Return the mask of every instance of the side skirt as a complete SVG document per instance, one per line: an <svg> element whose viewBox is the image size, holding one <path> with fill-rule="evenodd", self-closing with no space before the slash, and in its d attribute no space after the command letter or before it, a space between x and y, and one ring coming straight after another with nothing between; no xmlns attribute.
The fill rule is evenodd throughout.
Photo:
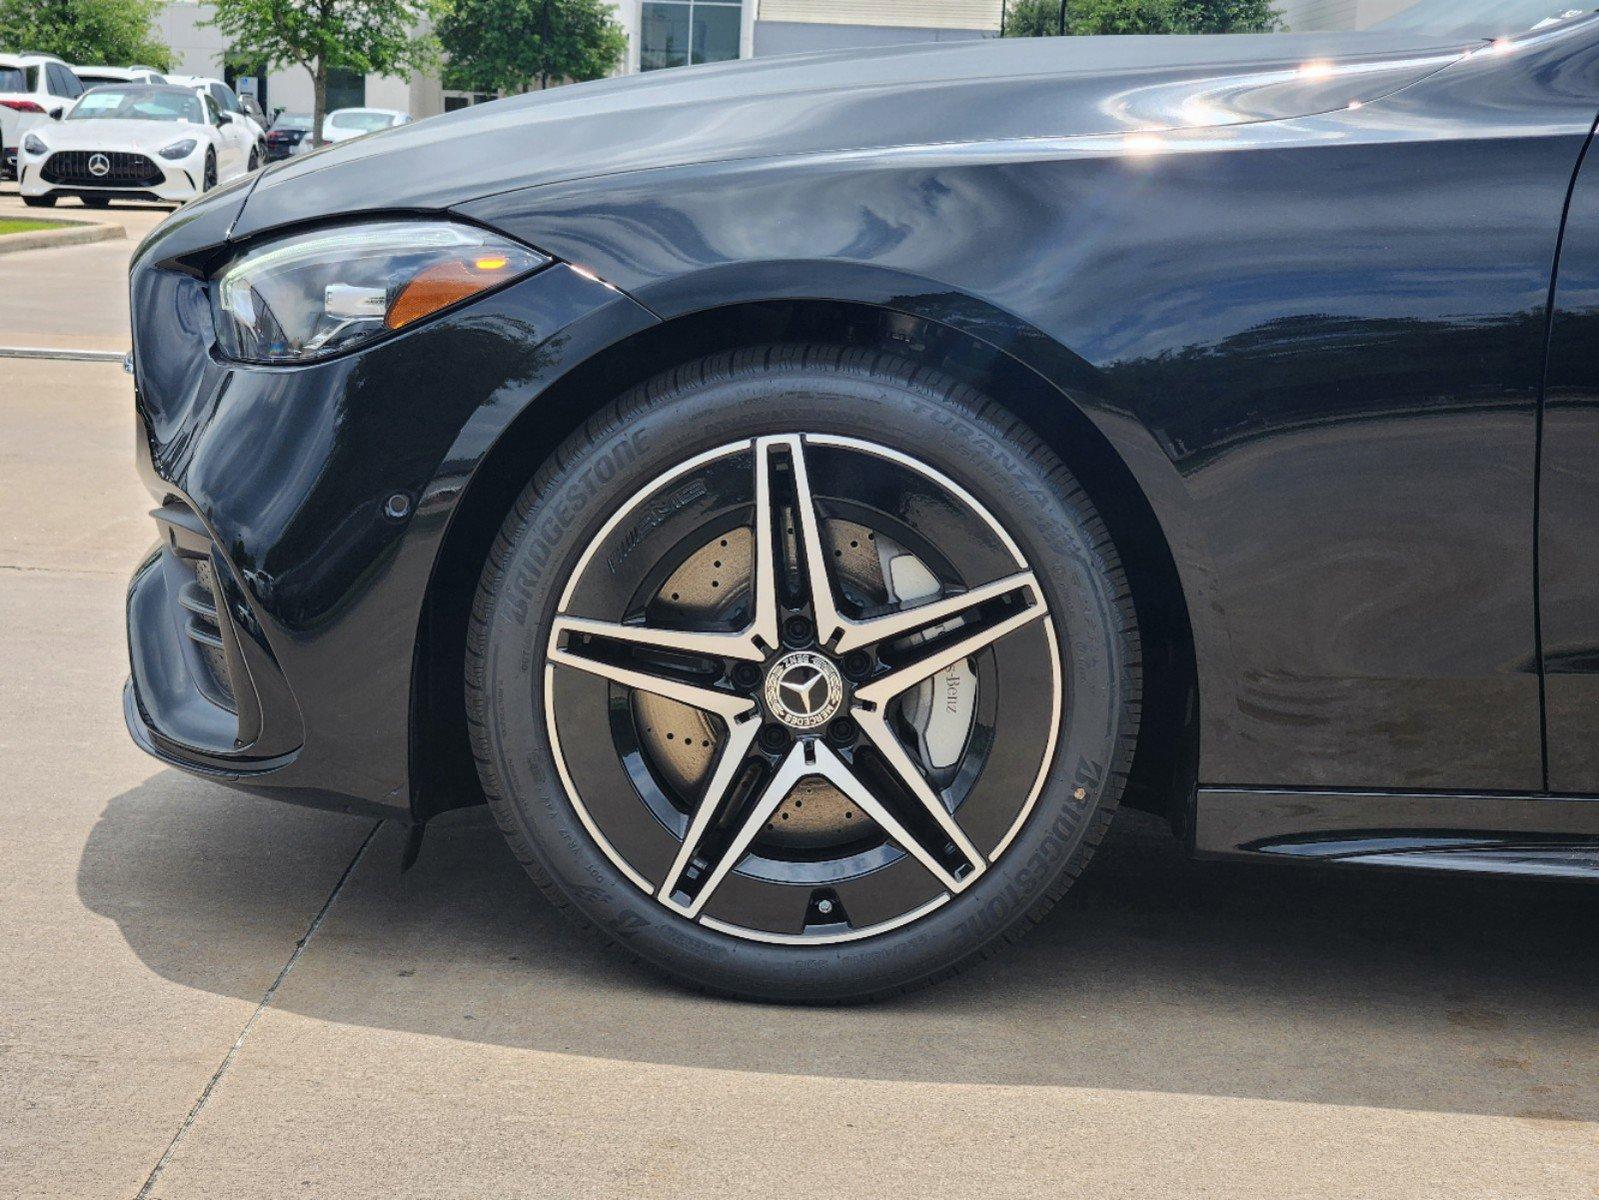
<svg viewBox="0 0 1599 1200"><path fill-rule="evenodd" d="M1308 791L1202 788L1197 793L1193 851L1197 857L1289 861L1313 861L1500 874L1599 879L1599 799L1541 796L1384 792Z"/></svg>

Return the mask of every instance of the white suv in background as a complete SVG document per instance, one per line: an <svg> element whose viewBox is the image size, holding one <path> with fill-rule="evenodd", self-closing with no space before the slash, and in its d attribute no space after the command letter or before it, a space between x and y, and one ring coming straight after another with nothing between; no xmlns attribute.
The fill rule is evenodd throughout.
<svg viewBox="0 0 1599 1200"><path fill-rule="evenodd" d="M167 82L166 78L153 68L137 65L125 67L76 65L72 69L86 89L104 85L120 83L138 83L161 84Z"/></svg>
<svg viewBox="0 0 1599 1200"><path fill-rule="evenodd" d="M31 54L0 54L0 178L16 178L16 151L24 133L36 124L60 118L85 89L70 68L55 56Z"/></svg>

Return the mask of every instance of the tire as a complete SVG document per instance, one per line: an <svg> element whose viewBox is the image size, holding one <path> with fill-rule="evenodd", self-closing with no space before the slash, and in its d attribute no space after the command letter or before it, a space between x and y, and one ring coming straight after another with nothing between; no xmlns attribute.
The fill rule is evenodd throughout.
<svg viewBox="0 0 1599 1200"><path fill-rule="evenodd" d="M96 209L109 209L110 201L109 197L83 197L82 201L85 207Z"/></svg>
<svg viewBox="0 0 1599 1200"><path fill-rule="evenodd" d="M259 168L261 159L261 151L258 147L252 149L247 166L247 173L251 173L255 171Z"/></svg>
<svg viewBox="0 0 1599 1200"><path fill-rule="evenodd" d="M218 168L214 151L208 151L204 165L201 186L201 193L207 193L215 188L218 182Z"/></svg>
<svg viewBox="0 0 1599 1200"><path fill-rule="evenodd" d="M26 207L49 208L54 207L58 198L54 196L32 197L28 196L24 196L23 201Z"/></svg>
<svg viewBox="0 0 1599 1200"><path fill-rule="evenodd" d="M591 418L536 473L504 521L481 577L467 636L466 697L473 748L489 805L520 862L557 906L652 967L701 990L754 999L843 1003L924 986L989 956L1036 924L1080 874L1108 826L1125 784L1139 723L1140 660L1133 604L1114 545L1088 497L1054 453L1003 408L960 383L890 354L823 346L777 346L716 355L650 380ZM578 611L614 591L654 623L680 577L700 587L739 552L749 569L730 619L760 627L760 513L768 513L774 593L784 604L779 647L755 638L762 665L693 660L720 679L687 695L692 704L756 705L752 713L724 714L688 752L703 757L704 796L657 781L674 764L639 749L677 709L651 688L618 683L613 657L635 653L626 630ZM883 581L928 578L963 615L847 656L841 608L871 586L874 555ZM966 725L931 749L930 717L933 679L895 692L937 655L982 646L937 672ZM778 827L803 791L825 848L794 848L804 822ZM709 806L721 762L754 746L722 805ZM916 610L889 590L889 607L860 609L859 630ZM843 775L789 782L791 760L839 769ZM667 855L697 838L666 870L639 868L664 838ZM720 505L722 485L751 491L744 507ZM817 587L803 584L812 561L831 563ZM930 779L945 812L922 800ZM695 833L700 805L715 814ZM823 627L842 632L818 646Z"/></svg>

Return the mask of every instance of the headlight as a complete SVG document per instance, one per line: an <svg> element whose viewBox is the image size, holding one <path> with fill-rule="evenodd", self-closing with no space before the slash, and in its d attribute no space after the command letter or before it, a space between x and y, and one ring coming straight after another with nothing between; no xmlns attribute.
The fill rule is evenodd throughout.
<svg viewBox="0 0 1599 1200"><path fill-rule="evenodd" d="M23 139L23 147L29 154L42 155L48 153L48 147L39 137L30 133Z"/></svg>
<svg viewBox="0 0 1599 1200"><path fill-rule="evenodd" d="M176 161L187 157L193 153L198 143L195 139L186 139L175 143L159 151L160 156L166 159Z"/></svg>
<svg viewBox="0 0 1599 1200"><path fill-rule="evenodd" d="M452 305L516 279L550 262L549 258L503 237L469 226L440 221L398 220L312 231L258 246L224 269L211 288L220 348L229 358L262 363L312 362L382 337Z"/></svg>

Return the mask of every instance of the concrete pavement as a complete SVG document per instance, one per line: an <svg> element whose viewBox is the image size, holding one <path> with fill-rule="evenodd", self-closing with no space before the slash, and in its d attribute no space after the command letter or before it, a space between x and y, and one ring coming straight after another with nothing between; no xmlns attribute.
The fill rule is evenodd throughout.
<svg viewBox="0 0 1599 1200"><path fill-rule="evenodd" d="M145 234L173 210L169 206L116 204L105 210L91 210L72 200L61 201L53 210L25 208L14 184L0 185L0 217L41 216L122 224L126 233L125 239L0 255L0 346L28 346L57 349L126 351L129 346L126 268L131 254Z"/></svg>
<svg viewBox="0 0 1599 1200"><path fill-rule="evenodd" d="M0 1146L0 1198L20 1197L717 1196L881 1195L1195 1197L1599 1197L1599 888L1192 865L1154 824L1125 818L1077 890L1020 948L953 984L873 1008L813 1010L707 1001L641 975L571 929L529 886L480 809L438 821L413 872L398 874L399 829L250 799L164 769L134 750L121 730L122 586L152 534L131 465L130 383L114 364L0 361L0 756ZM126 345L103 286L121 267L106 261L92 284L69 255L84 247L5 256L33 270L0 280L0 344L16 344L12 330ZM39 307L77 322L57 334Z"/></svg>

